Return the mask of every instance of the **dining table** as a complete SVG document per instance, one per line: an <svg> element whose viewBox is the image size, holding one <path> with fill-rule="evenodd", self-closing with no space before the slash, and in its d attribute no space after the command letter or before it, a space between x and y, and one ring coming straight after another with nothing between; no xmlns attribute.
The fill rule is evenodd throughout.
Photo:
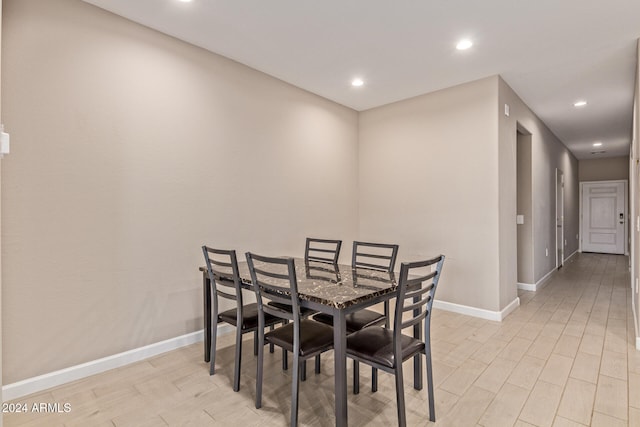
<svg viewBox="0 0 640 427"><path fill-rule="evenodd" d="M347 406L347 391L346 316L359 310L391 299L396 296L397 281L394 273L346 265L307 261L302 258L294 258L300 306L332 315L334 340L335 425L343 427L348 425ZM205 361L209 361L211 338L211 288L208 275L205 267L200 267L203 274L204 324L204 343ZM247 262L239 262L238 265L242 288L252 290L251 278Z"/></svg>

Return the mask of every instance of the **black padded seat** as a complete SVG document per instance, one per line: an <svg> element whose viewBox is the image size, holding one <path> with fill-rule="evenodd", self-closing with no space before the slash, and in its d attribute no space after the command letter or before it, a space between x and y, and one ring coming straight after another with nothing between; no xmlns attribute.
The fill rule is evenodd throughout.
<svg viewBox="0 0 640 427"><path fill-rule="evenodd" d="M365 359L390 368L395 367L394 358L393 339L394 331L390 329L379 327L369 327L361 330L352 334L347 337L347 354L361 359ZM402 357L404 361L418 353L423 352L425 348L425 342L403 334L398 334L401 339Z"/></svg>
<svg viewBox="0 0 640 427"><path fill-rule="evenodd" d="M243 306L242 315L243 316L241 330L253 330L257 328L258 324L258 307L256 302ZM237 327L237 309L233 308L219 314L219 320L223 321ZM265 313L265 326L269 326L278 323L282 323L282 319L272 315Z"/></svg>
<svg viewBox="0 0 640 427"><path fill-rule="evenodd" d="M333 328L321 323L308 319L300 320L300 355L303 357L310 355L317 354L319 351L329 349L333 347ZM282 327L276 329L265 334L265 343L271 343L293 353L293 346L294 324L290 323Z"/></svg>
<svg viewBox="0 0 640 427"><path fill-rule="evenodd" d="M359 311L346 315L346 329L348 334L356 332L362 329L374 326L380 326L384 325L386 321L386 315L370 310L359 310ZM312 318L317 321L329 325L333 325L333 316L325 313L318 313Z"/></svg>

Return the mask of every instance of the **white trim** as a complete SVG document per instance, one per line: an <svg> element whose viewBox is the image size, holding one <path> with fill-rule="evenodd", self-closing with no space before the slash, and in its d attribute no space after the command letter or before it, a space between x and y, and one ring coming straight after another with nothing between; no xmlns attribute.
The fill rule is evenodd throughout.
<svg viewBox="0 0 640 427"><path fill-rule="evenodd" d="M435 300L433 306L436 308L457 313L494 321L501 321L521 304L518 297L517 297L501 311L492 311L483 309L439 300Z"/></svg>
<svg viewBox="0 0 640 427"><path fill-rule="evenodd" d="M635 303L634 302L635 296L633 296L633 289L632 291L632 309L633 315L634 325L636 340L636 349L640 351L640 334L638 328L638 319L636 311Z"/></svg>
<svg viewBox="0 0 640 427"><path fill-rule="evenodd" d="M536 283L537 290L539 290L543 288L547 283L553 274L557 272L557 269L554 268L539 280Z"/></svg>
<svg viewBox="0 0 640 427"><path fill-rule="evenodd" d="M204 337L203 329L191 333L149 345L85 363L6 385L2 387L3 400L8 401L57 386L129 364L192 344L203 341ZM220 328L219 333L224 335L226 328Z"/></svg>
<svg viewBox="0 0 640 427"><path fill-rule="evenodd" d="M500 321L504 320L508 315L520 306L520 301L519 297L517 297L503 309L499 312L500 316Z"/></svg>
<svg viewBox="0 0 640 427"><path fill-rule="evenodd" d="M528 291L532 291L534 292L543 288L548 283L546 283L552 274L558 270L555 268L552 270L534 284L523 283L517 282L517 288L523 290ZM566 257L565 261L569 259ZM576 253L575 253L570 256L572 256Z"/></svg>
<svg viewBox="0 0 640 427"><path fill-rule="evenodd" d="M518 282L517 284L517 288L522 290L529 291L534 291L534 293L537 289L536 284L522 283Z"/></svg>
<svg viewBox="0 0 640 427"><path fill-rule="evenodd" d="M564 233L565 229L564 224L564 175L562 170L556 167L555 174L555 203L556 225L555 239L556 245L555 255L556 261L556 268L563 266L565 261L564 254L565 237ZM558 204L559 195L558 194L558 178L561 178L560 193L560 207ZM559 249L558 247L558 233L560 233L561 240ZM557 219L559 216L561 224L559 229L557 226ZM560 248L560 258L558 254Z"/></svg>
<svg viewBox="0 0 640 427"><path fill-rule="evenodd" d="M577 248L572 254L567 257L566 257L564 261L566 262L567 261L572 257L578 253L579 253L579 251Z"/></svg>

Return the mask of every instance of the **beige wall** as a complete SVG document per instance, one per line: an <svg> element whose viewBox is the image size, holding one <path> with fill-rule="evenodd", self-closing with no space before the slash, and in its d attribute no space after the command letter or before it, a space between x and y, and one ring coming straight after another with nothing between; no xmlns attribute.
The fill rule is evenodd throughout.
<svg viewBox="0 0 640 427"><path fill-rule="evenodd" d="M533 219L533 277L534 283L541 279L555 268L556 236L555 210L556 206L556 168L563 171L565 181L564 202L564 221L566 245L564 253L566 259L578 249L578 226L579 220L578 197L578 161L536 115L532 112L503 80L499 78L499 116L501 157L500 170L500 197L501 251L500 264L502 269L501 278L501 301L507 301L511 296L512 288L510 283L516 279L516 228L515 221L517 202L516 195L515 146L518 126L527 130L531 135L531 143ZM504 103L511 107L509 118L504 113ZM548 257L545 251L548 247Z"/></svg>
<svg viewBox="0 0 640 427"><path fill-rule="evenodd" d="M3 18L2 117L13 137L12 151L2 166L2 253L4 384L13 382L201 329L200 244L270 253L300 255L305 235L342 238L348 246L353 238L400 243L400 260L412 260L442 252L448 257L437 299L499 312L516 298L516 127L519 123L532 133L533 240L532 269L535 281L553 268L555 167L562 168L570 190L565 192L566 235L577 234L577 161L499 77L495 76L356 114L352 111L229 60L135 24L77 0L7 0ZM577 249L577 240L568 239L567 256ZM512 105L509 119L502 114L504 102ZM544 260L545 244L551 256Z"/></svg>
<svg viewBox="0 0 640 427"><path fill-rule="evenodd" d="M640 41L638 41L637 50L638 54L636 64L637 68L636 75L636 87L634 107L634 119L633 140L636 147L636 153L639 153L640 137ZM636 327L636 348L640 350L640 295L638 287L636 287L635 292ZM640 259L640 247L636 246L635 254L636 260ZM636 171L636 183L639 183L638 188L640 188L640 175ZM636 198L638 204L636 212L640 213L640 197ZM636 166L638 163L638 154L636 154ZM640 237L635 240L640 244Z"/></svg>
<svg viewBox="0 0 640 427"><path fill-rule="evenodd" d="M5 0L3 36L2 91L3 118L12 135L12 153L2 162L2 219L4 384L14 382L201 329L201 244L265 253L301 255L306 234L352 240L357 228L357 113L229 60L165 36L77 0Z"/></svg>
<svg viewBox="0 0 640 427"><path fill-rule="evenodd" d="M528 268L535 283L555 268L555 172L558 167L565 175L565 257L578 249L578 164L576 159L520 99L502 79L495 76L367 111L360 114L360 238L400 243L401 259L417 258L440 250L447 255L447 266L438 298L445 301L499 312L517 298L517 184L516 131L519 125L531 134L531 198L534 202L531 217L533 238ZM380 199L379 194L386 194L397 203L390 205ZM504 116L504 104L510 104L510 116Z"/></svg>
<svg viewBox="0 0 640 427"><path fill-rule="evenodd" d="M579 160L579 181L592 181L615 180L629 180L629 156L624 156L622 157L618 157L595 159L583 159Z"/></svg>
<svg viewBox="0 0 640 427"><path fill-rule="evenodd" d="M640 39L637 46L636 80L634 100L632 139L630 154L630 165L629 169L631 174L630 186L632 211L631 214L632 224L637 221L640 214ZM633 297L632 302L634 308L636 332L636 348L640 350L640 298L636 284L640 275L640 232L634 227L632 227L632 273L631 275L632 279L631 288L635 288L632 292Z"/></svg>
<svg viewBox="0 0 640 427"><path fill-rule="evenodd" d="M496 76L362 112L360 116L360 170L359 239L400 243L399 259L406 260L443 253L447 256L437 299L493 311L500 310L497 288L498 279L498 154L496 112L497 91Z"/></svg>
<svg viewBox="0 0 640 427"><path fill-rule="evenodd" d="M2 306L2 259L0 255L0 404L4 402L2 390L2 385L4 384L2 372L3 372L2 367L3 341L2 336L3 324L2 317L3 319ZM2 163L0 160L0 248L2 247L1 228L2 221L1 220L2 205L1 198L1 185L2 167ZM0 0L0 47L2 44L2 18L3 0ZM0 88L0 123L3 119L1 112L1 86ZM0 427L3 427L3 415L0 410ZM0 73L1 75L2 53L0 48Z"/></svg>

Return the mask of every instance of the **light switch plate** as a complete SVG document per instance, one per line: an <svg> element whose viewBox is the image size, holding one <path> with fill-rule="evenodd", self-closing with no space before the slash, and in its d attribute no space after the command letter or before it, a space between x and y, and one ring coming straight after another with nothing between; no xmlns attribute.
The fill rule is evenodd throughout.
<svg viewBox="0 0 640 427"><path fill-rule="evenodd" d="M9 154L10 150L10 136L7 132L1 131L0 134L0 155Z"/></svg>

